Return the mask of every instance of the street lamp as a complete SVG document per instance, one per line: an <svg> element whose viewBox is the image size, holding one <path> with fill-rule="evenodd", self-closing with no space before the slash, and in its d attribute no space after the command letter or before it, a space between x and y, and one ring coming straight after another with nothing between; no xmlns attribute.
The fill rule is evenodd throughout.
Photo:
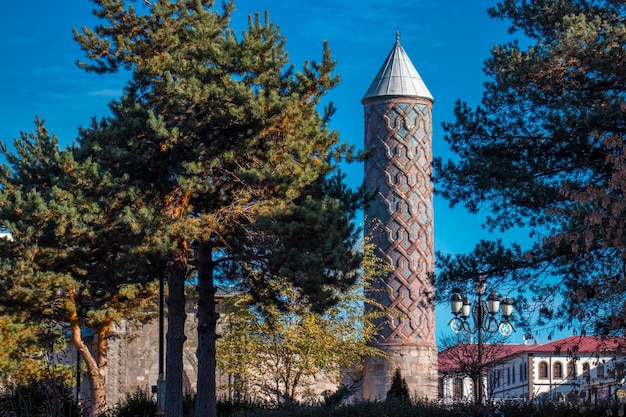
<svg viewBox="0 0 626 417"><path fill-rule="evenodd" d="M165 351L164 344L165 340L164 329L165 311L164 313L165 299L165 275L161 272L159 280L159 319L158 362L158 378L156 387L157 401L157 407L156 416L161 416L164 414L165 390L165 372L164 361Z"/></svg>
<svg viewBox="0 0 626 417"><path fill-rule="evenodd" d="M482 379L483 355L483 332L494 333L499 331L504 337L508 336L515 330L509 320L513 312L513 300L507 296L502 300L495 290L491 291L485 301L484 297L487 287L485 278L481 276L474 280L474 291L477 298L473 304L468 297L459 293L454 293L450 301L451 310L454 315L449 324L452 330L457 333L464 331L472 334L477 333L478 337L478 403L483 404L483 383ZM495 317L501 310L502 321ZM470 314L473 320L473 324L469 322Z"/></svg>

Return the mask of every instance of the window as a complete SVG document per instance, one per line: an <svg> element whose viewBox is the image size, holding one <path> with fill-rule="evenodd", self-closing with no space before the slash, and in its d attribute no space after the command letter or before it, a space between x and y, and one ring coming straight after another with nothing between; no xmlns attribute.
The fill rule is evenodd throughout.
<svg viewBox="0 0 626 417"><path fill-rule="evenodd" d="M524 363L521 363L519 367L520 380L522 381L525 380L524 375Z"/></svg>
<svg viewBox="0 0 626 417"><path fill-rule="evenodd" d="M596 368L596 373L598 378L604 378L605 376L605 367L604 362L599 362Z"/></svg>
<svg viewBox="0 0 626 417"><path fill-rule="evenodd" d="M569 363L568 361L568 378L576 378L577 376L576 365L574 361L570 361Z"/></svg>
<svg viewBox="0 0 626 417"><path fill-rule="evenodd" d="M498 371L496 370L491 370L488 375L489 377L489 387L493 389L499 386L499 380Z"/></svg>
<svg viewBox="0 0 626 417"><path fill-rule="evenodd" d="M490 386L493 387L499 387L502 383L502 377L501 370L493 370L490 374Z"/></svg>
<svg viewBox="0 0 626 417"><path fill-rule="evenodd" d="M548 379L549 377L548 366L547 362L543 361L539 363L539 370L538 368L539 374L539 378L542 379Z"/></svg>
<svg viewBox="0 0 626 417"><path fill-rule="evenodd" d="M528 381L528 362L524 362L524 381Z"/></svg>
<svg viewBox="0 0 626 417"><path fill-rule="evenodd" d="M463 398L463 379L461 378L455 378L454 381L454 399L457 400L462 400Z"/></svg>
<svg viewBox="0 0 626 417"><path fill-rule="evenodd" d="M588 382L590 378L590 366L589 362L585 362L584 364L583 362L583 376Z"/></svg>
<svg viewBox="0 0 626 417"><path fill-rule="evenodd" d="M516 370L514 366L513 365L511 369L512 373L512 383L515 384L516 382Z"/></svg>
<svg viewBox="0 0 626 417"><path fill-rule="evenodd" d="M507 368L507 385L510 385L511 383L511 369L509 368Z"/></svg>
<svg viewBox="0 0 626 417"><path fill-rule="evenodd" d="M555 362L553 365L553 376L556 380L557 378L559 379L563 378L563 366L561 362Z"/></svg>

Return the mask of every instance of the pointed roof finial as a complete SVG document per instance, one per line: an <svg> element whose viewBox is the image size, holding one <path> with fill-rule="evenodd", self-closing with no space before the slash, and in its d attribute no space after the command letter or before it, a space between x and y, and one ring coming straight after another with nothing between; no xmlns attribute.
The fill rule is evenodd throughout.
<svg viewBox="0 0 626 417"><path fill-rule="evenodd" d="M396 42L383 65L380 69L373 82L361 101L376 97L391 96L416 97L434 101L433 97L426 86L401 45L399 41L400 35L399 29L396 32Z"/></svg>

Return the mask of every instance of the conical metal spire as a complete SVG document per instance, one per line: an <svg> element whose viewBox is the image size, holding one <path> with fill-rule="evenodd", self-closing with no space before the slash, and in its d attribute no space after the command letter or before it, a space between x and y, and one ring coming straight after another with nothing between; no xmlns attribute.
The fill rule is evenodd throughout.
<svg viewBox="0 0 626 417"><path fill-rule="evenodd" d="M396 40L395 44L383 65L362 100L362 102L373 97L390 96L419 97L434 101L434 99L400 43L399 38L399 33L396 33Z"/></svg>

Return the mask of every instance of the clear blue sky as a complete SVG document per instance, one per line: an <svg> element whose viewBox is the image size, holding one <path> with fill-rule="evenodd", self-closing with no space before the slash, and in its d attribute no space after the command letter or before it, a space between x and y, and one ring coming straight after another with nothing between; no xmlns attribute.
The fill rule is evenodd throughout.
<svg viewBox="0 0 626 417"><path fill-rule="evenodd" d="M314 2L299 2L283 0L239 0L233 20L235 27L244 27L249 12L269 10L271 20L281 27L292 62L299 68L305 60L320 60L324 40L328 41L342 81L327 97L327 101L333 101L338 110L330 126L340 132L342 140L363 146L363 109L360 101L393 45L397 30L401 35L401 43L435 99L433 110L433 150L436 157L449 155L441 127L442 121L453 121L453 104L459 98L475 105L479 102L485 77L481 68L493 45L508 42L507 23L490 19L485 11L496 1L449 0L445 1L420 0L389 2L369 0L321 0ZM120 96L125 79L123 74L100 76L83 72L74 63L84 56L72 37L72 29L96 24L98 20L91 14L94 4L86 0L68 0L63 2L43 1L13 1L4 3L0 21L0 46L2 53L0 68L0 140L10 144L22 131L31 132L36 114L45 120L49 130L58 135L62 144L69 144L77 137L77 128L88 124L91 117L108 115L107 102ZM484 233L481 227L481 218L469 215L462 210L449 210L445 201L435 199L435 249L447 253L468 252ZM438 335L449 335L447 305L438 309ZM362 166L357 166L348 173L352 184L362 181ZM519 333L510 338L510 342L522 342Z"/></svg>

